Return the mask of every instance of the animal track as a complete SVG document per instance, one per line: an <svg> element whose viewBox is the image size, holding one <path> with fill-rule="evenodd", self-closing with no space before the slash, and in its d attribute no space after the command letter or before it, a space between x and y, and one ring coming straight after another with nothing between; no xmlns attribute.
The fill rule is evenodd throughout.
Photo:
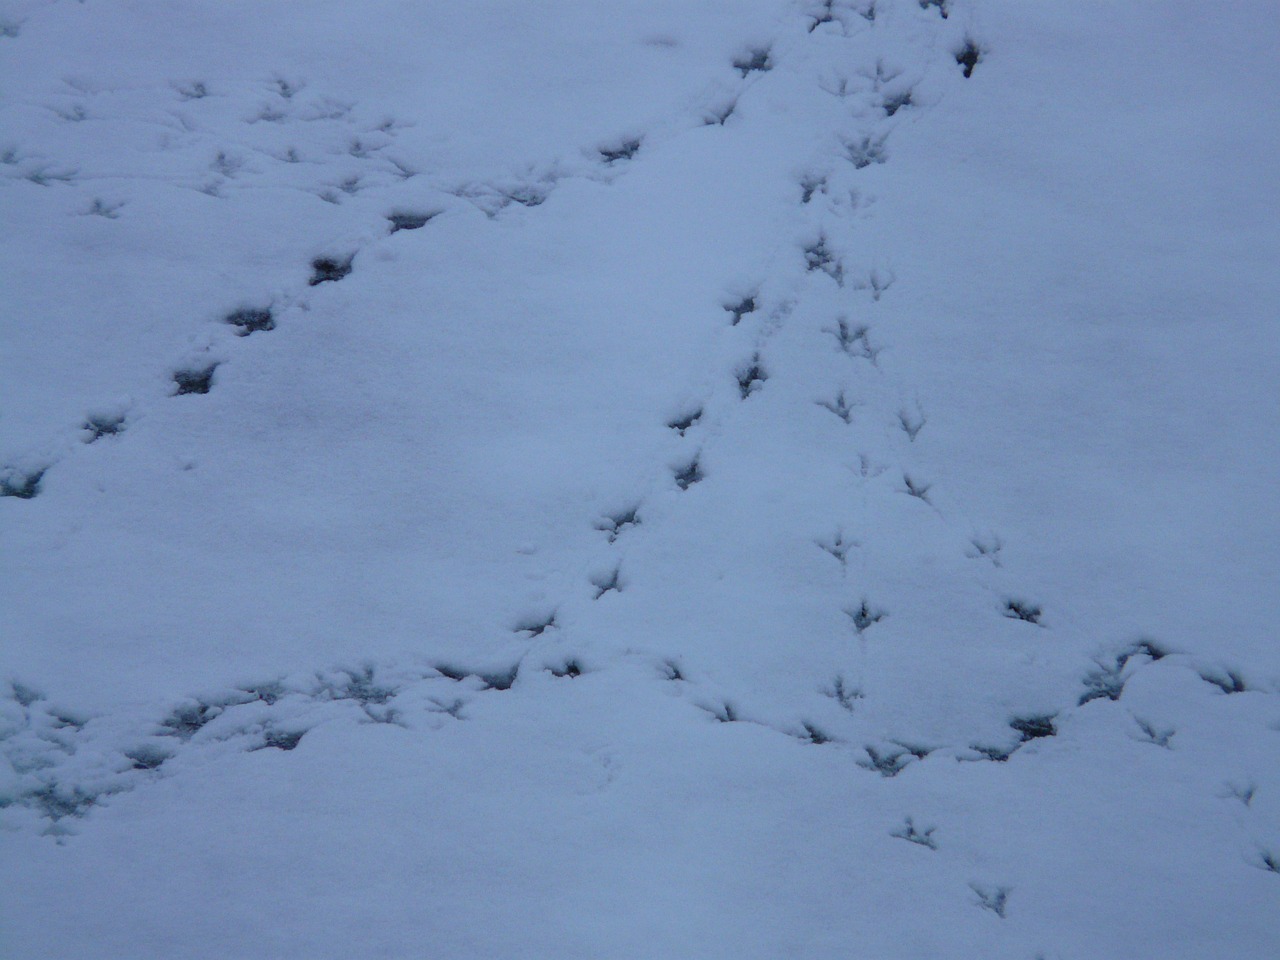
<svg viewBox="0 0 1280 960"><path fill-rule="evenodd" d="M1233 670L1214 671L1213 670L1199 671L1200 678L1206 682L1216 687L1225 694L1235 694L1245 692L1249 689L1240 675Z"/></svg>
<svg viewBox="0 0 1280 960"><path fill-rule="evenodd" d="M1042 612L1040 607L1017 599L1010 599L1005 602L1004 612L1006 617L1019 620L1036 625L1041 625Z"/></svg>
<svg viewBox="0 0 1280 960"><path fill-rule="evenodd" d="M1012 888L1002 886L990 888L971 883L970 887L978 897L979 906L994 913L1001 919L1007 919L1007 900Z"/></svg>
<svg viewBox="0 0 1280 960"><path fill-rule="evenodd" d="M1054 715L1036 715L1012 720L1009 725L1020 735L1021 743L1026 743L1036 739L1056 736L1057 732Z"/></svg>
<svg viewBox="0 0 1280 960"><path fill-rule="evenodd" d="M830 542L815 541L820 548L838 560L842 566L846 566L847 556L850 549L859 546L858 541L845 541L842 532L838 532Z"/></svg>
<svg viewBox="0 0 1280 960"><path fill-rule="evenodd" d="M896 276L891 272L883 274L877 269L873 269L869 273L865 281L861 281L856 285L858 289L871 289L873 302L878 302L885 291L891 287L896 280Z"/></svg>
<svg viewBox="0 0 1280 960"><path fill-rule="evenodd" d="M106 436L117 436L125 430L126 418L123 414L113 415L96 414L87 417L81 429L88 432L83 441L87 443L92 443Z"/></svg>
<svg viewBox="0 0 1280 960"><path fill-rule="evenodd" d="M892 117L900 110L913 104L912 95L912 90L906 90L905 92L882 98L881 107L887 117Z"/></svg>
<svg viewBox="0 0 1280 960"><path fill-rule="evenodd" d="M211 388L214 373L219 364L215 362L204 367L183 369L175 372L172 378L178 389L175 395L198 394L208 394Z"/></svg>
<svg viewBox="0 0 1280 960"><path fill-rule="evenodd" d="M971 78L974 69L982 58L981 50L972 39L966 38L964 46L954 54L957 65L962 66L964 78Z"/></svg>
<svg viewBox="0 0 1280 960"><path fill-rule="evenodd" d="M800 738L809 743L816 745L820 745L833 742L833 738L824 733L812 724L808 722L802 722L802 727L804 731L804 736Z"/></svg>
<svg viewBox="0 0 1280 960"><path fill-rule="evenodd" d="M642 144L642 138L631 138L623 141L616 146L599 148L599 153L604 163L611 165L619 161L633 159L638 152Z"/></svg>
<svg viewBox="0 0 1280 960"><path fill-rule="evenodd" d="M687 466L674 472L674 479L676 484L683 492L693 485L702 481L704 477L700 465L699 460L696 456Z"/></svg>
<svg viewBox="0 0 1280 960"><path fill-rule="evenodd" d="M801 192L801 204L809 204L817 192L825 192L827 185L827 181L825 177L814 175L808 175L800 179Z"/></svg>
<svg viewBox="0 0 1280 960"><path fill-rule="evenodd" d="M840 418L844 423L848 424L852 422L852 416L853 410L846 398L843 390L839 391L835 399L830 401L816 401L816 404L828 410Z"/></svg>
<svg viewBox="0 0 1280 960"><path fill-rule="evenodd" d="M885 778L893 778L915 759L911 754L905 751L883 753L872 746L868 745L863 747L867 758L856 761L858 765L866 769L875 771Z"/></svg>
<svg viewBox="0 0 1280 960"><path fill-rule="evenodd" d="M90 208L85 215L92 215L101 216L107 219L118 219L120 210L126 205L122 202L110 204L99 198L95 198Z"/></svg>
<svg viewBox="0 0 1280 960"><path fill-rule="evenodd" d="M825 328L825 332L829 333L835 337L839 349L851 357L865 359L875 365L881 349L872 346L869 340L869 327L862 325L851 328L846 318L840 317L837 321L837 328Z"/></svg>
<svg viewBox="0 0 1280 960"><path fill-rule="evenodd" d="M754 293L733 304L725 304L724 309L732 315L731 325L734 326L738 325L744 316L757 311L757 303Z"/></svg>
<svg viewBox="0 0 1280 960"><path fill-rule="evenodd" d="M916 480L904 473L903 477L905 492L909 495L927 504L931 504L928 495L932 485Z"/></svg>
<svg viewBox="0 0 1280 960"><path fill-rule="evenodd" d="M233 311L224 318L224 322L236 328L237 334L241 336L247 336L255 332L275 330L275 320L271 310L262 308L243 308Z"/></svg>
<svg viewBox="0 0 1280 960"><path fill-rule="evenodd" d="M735 59L732 64L741 74L744 78L752 72L766 72L772 69L769 49L755 49L746 54Z"/></svg>
<svg viewBox="0 0 1280 960"><path fill-rule="evenodd" d="M700 409L676 418L668 422L667 426L671 429L675 430L680 436L684 436L690 428L698 422L702 416L703 411Z"/></svg>
<svg viewBox="0 0 1280 960"><path fill-rule="evenodd" d="M35 498L40 492L42 479L49 468L41 468L36 470L25 472L11 469L0 477L0 497L11 497L28 500Z"/></svg>
<svg viewBox="0 0 1280 960"><path fill-rule="evenodd" d="M834 0L824 0L823 4L816 13L807 14L813 21L808 28L807 32L811 33L815 31L818 27L828 23L838 22L833 14Z"/></svg>
<svg viewBox="0 0 1280 960"><path fill-rule="evenodd" d="M249 753L265 749L278 749L284 751L290 751L296 748L306 732L287 732L271 729L266 729L261 732L261 742L249 748Z"/></svg>
<svg viewBox="0 0 1280 960"><path fill-rule="evenodd" d="M554 612L544 616L534 617L519 621L513 628L514 633L528 633L530 638L541 636L548 629L557 626L556 616Z"/></svg>
<svg viewBox="0 0 1280 960"><path fill-rule="evenodd" d="M387 219L391 225L391 233L407 230L416 230L421 228L439 215L439 211L426 213L396 212L388 215Z"/></svg>
<svg viewBox="0 0 1280 960"><path fill-rule="evenodd" d="M482 689L504 691L511 689L518 677L519 671L518 663L506 671L485 673L458 669L438 664L435 669L443 677L458 682L462 682L470 677L474 677L480 680Z"/></svg>
<svg viewBox="0 0 1280 960"><path fill-rule="evenodd" d="M884 137L874 138L868 135L856 141L846 141L845 146L846 158L852 163L855 169L864 169L872 165L885 163L887 159L887 154L884 144Z"/></svg>
<svg viewBox="0 0 1280 960"><path fill-rule="evenodd" d="M594 578L591 581L597 590L594 599L598 600L607 593L612 591L621 592L620 573L620 566L613 568L612 573Z"/></svg>
<svg viewBox="0 0 1280 960"><path fill-rule="evenodd" d="M824 695L828 696L836 701L842 708L850 713L854 712L856 702L866 698L861 689L848 687L843 676L837 676L828 689L823 691Z"/></svg>
<svg viewBox="0 0 1280 960"><path fill-rule="evenodd" d="M829 275L839 283L842 277L843 271L842 266L828 248L825 237L820 237L816 242L804 248L804 253L807 271L812 272L819 270Z"/></svg>
<svg viewBox="0 0 1280 960"><path fill-rule="evenodd" d="M856 609L845 611L855 628L856 632L860 635L872 626L884 619L886 615L884 611L871 607L864 599Z"/></svg>
<svg viewBox="0 0 1280 960"><path fill-rule="evenodd" d="M313 275L309 281L309 286L315 286L325 282L335 282L341 280L351 273L354 255L350 255L342 259L323 257L312 260Z"/></svg>
<svg viewBox="0 0 1280 960"><path fill-rule="evenodd" d="M744 401L754 392L760 389L768 378L767 374L761 366L757 354L752 360L748 366L737 374L736 379L741 397Z"/></svg>
<svg viewBox="0 0 1280 960"><path fill-rule="evenodd" d="M716 720L722 723L727 723L740 722L741 719L732 705L728 702L723 702L714 706L702 708L712 715Z"/></svg>
<svg viewBox="0 0 1280 960"><path fill-rule="evenodd" d="M736 100L731 100L719 106L710 108L704 116L704 125L709 126L719 125L724 126L727 121L734 113L736 109Z"/></svg>
<svg viewBox="0 0 1280 960"><path fill-rule="evenodd" d="M976 536L970 539L970 543L972 550L966 553L971 559L983 558L988 559L997 567L1001 565L1000 558L1000 553L1003 548L1003 543L999 537L993 534L985 536Z"/></svg>
<svg viewBox="0 0 1280 960"><path fill-rule="evenodd" d="M899 424L903 431L911 442L915 441L918 435L927 422L926 418L918 411L914 414L903 408L898 415Z"/></svg>
<svg viewBox="0 0 1280 960"><path fill-rule="evenodd" d="M922 831L916 827L911 817L906 817L903 826L894 831L890 835L936 851L939 847L933 836L937 828L930 827Z"/></svg>
<svg viewBox="0 0 1280 960"><path fill-rule="evenodd" d="M1143 734L1142 741L1167 749L1171 749L1170 741L1175 732L1172 728L1165 728L1159 729L1149 722L1134 716L1135 722Z"/></svg>
<svg viewBox="0 0 1280 960"><path fill-rule="evenodd" d="M596 523L596 529L608 532L608 539L610 543L614 542L626 528L639 525L641 521L637 514L638 506L635 506L606 517Z"/></svg>
<svg viewBox="0 0 1280 960"><path fill-rule="evenodd" d="M573 679L578 678L584 672L581 665L576 660L570 659L560 666L547 668L555 677Z"/></svg>

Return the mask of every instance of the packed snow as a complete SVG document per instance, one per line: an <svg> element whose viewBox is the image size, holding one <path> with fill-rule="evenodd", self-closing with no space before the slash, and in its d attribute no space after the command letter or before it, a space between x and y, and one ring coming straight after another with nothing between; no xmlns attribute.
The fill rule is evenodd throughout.
<svg viewBox="0 0 1280 960"><path fill-rule="evenodd" d="M1264 959L1280 955L1280 518L1280 228L1280 23L1270 2L1032 3L1015 0L473 0L463 3L0 1L0 563L0 954L7 958L734 958Z"/></svg>

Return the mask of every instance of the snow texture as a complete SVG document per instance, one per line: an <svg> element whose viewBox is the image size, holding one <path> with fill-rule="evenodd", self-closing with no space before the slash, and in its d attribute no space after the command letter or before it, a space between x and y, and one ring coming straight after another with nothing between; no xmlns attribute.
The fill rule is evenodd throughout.
<svg viewBox="0 0 1280 960"><path fill-rule="evenodd" d="M0 955L18 958L918 958L1269 958L1280 955L1280 517L1275 509L1280 423L1280 196L1272 169L1280 125L1280 24L1270 3L1035 4L1010 0L560 0L439 4L5 0L0 5L0 199L5 213L0 391Z"/></svg>

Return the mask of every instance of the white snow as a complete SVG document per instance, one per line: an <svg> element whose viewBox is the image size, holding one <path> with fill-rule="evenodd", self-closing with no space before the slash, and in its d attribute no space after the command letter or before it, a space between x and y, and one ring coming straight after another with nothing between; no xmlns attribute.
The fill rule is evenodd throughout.
<svg viewBox="0 0 1280 960"><path fill-rule="evenodd" d="M712 2L230 3L33 0L0 4L0 320L0 871L0 954L13 958L654 957L1269 958L1280 952L1280 680L1276 437L1280 435L1280 193L1274 183L1280 31L1268 3L1032 4L1001 0L719 0Z"/></svg>

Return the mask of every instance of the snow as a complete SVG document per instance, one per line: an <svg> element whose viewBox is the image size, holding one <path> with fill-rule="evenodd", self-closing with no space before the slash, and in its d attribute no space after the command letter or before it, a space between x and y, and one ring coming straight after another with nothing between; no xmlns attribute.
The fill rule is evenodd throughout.
<svg viewBox="0 0 1280 960"><path fill-rule="evenodd" d="M1277 650L1277 253L1275 22L1267 5L748 0L701 3L221 4L39 1L1 7L0 193L7 219L0 382L0 757L0 953L17 957L1044 957L1272 957L1278 952L1280 660Z"/></svg>

